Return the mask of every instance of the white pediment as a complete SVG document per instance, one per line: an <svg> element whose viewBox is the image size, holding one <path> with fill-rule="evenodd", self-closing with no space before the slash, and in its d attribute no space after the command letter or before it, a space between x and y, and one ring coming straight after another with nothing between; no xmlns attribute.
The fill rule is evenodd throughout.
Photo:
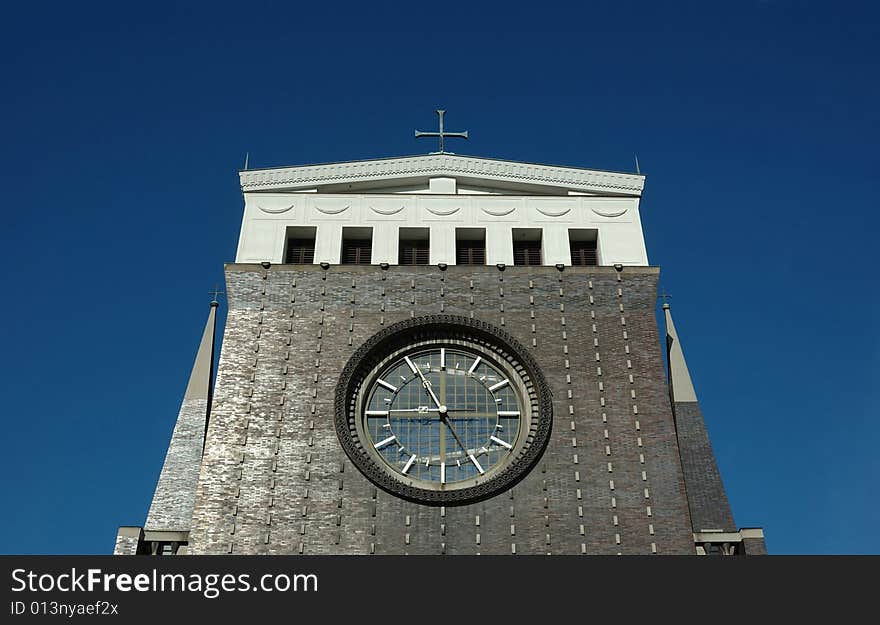
<svg viewBox="0 0 880 625"><path fill-rule="evenodd" d="M458 194L579 195L621 196L640 197L645 181L644 175L480 158L446 153L394 158L240 171L242 192L280 192L363 193L432 193L438 179L454 179L453 192Z"/></svg>

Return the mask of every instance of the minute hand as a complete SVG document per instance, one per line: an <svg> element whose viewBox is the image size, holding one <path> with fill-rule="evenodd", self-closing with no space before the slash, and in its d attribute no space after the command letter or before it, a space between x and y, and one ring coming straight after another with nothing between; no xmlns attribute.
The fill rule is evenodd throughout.
<svg viewBox="0 0 880 625"><path fill-rule="evenodd" d="M481 476L486 472L485 471L476 458L473 453L470 452L464 444L453 426L449 420L447 413L440 411L440 420L448 426L453 436L459 445L477 469Z"/></svg>
<svg viewBox="0 0 880 625"><path fill-rule="evenodd" d="M441 404L427 380L419 367L418 367L407 357L405 357L406 362L414 372L418 374L421 379L426 390L438 409L442 411Z"/></svg>
<svg viewBox="0 0 880 625"><path fill-rule="evenodd" d="M470 455L467 448L462 441L458 435L455 429L449 421L445 413L441 413L440 417L443 422L448 426L453 436L465 453L466 454Z"/></svg>

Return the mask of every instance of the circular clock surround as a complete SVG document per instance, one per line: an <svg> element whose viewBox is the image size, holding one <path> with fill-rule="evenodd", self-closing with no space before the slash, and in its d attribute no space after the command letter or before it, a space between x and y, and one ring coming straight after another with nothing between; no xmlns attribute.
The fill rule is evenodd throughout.
<svg viewBox="0 0 880 625"><path fill-rule="evenodd" d="M423 504L450 505L473 503L509 489L532 469L549 441L552 418L552 400L549 386L532 355L512 335L487 323L465 317L449 315L432 315L399 322L369 338L353 355L340 376L335 399L335 426L341 445L354 464L372 483L397 496ZM441 349L447 360L445 368L439 361Z"/></svg>

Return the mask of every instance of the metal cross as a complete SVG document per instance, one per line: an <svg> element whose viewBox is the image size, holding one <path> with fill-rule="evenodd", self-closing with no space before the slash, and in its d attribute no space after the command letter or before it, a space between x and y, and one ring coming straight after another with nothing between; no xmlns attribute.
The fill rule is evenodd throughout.
<svg viewBox="0 0 880 625"><path fill-rule="evenodd" d="M663 299L664 303L664 304L668 304L668 299L671 299L672 296L667 294L664 289L662 293L657 295L658 300L659 299Z"/></svg>
<svg viewBox="0 0 880 625"><path fill-rule="evenodd" d="M219 295L225 295L225 292L219 291L219 285L215 283L215 287L213 291L208 293L213 295L212 303L218 301L217 299Z"/></svg>
<svg viewBox="0 0 880 625"><path fill-rule="evenodd" d="M445 110L436 110L436 112L439 116L439 132L426 132L415 130L415 138L424 137L439 137L439 153L444 153L444 137L458 137L466 139L468 138L468 132L444 132L444 118Z"/></svg>

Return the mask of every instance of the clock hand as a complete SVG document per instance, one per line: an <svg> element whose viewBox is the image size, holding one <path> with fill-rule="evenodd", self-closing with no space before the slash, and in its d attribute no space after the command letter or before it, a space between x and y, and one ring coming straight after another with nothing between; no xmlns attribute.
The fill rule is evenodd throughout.
<svg viewBox="0 0 880 625"><path fill-rule="evenodd" d="M420 368L413 364L409 358L405 356L404 358L412 371L418 374L422 381L424 387L437 407L442 411L444 407L440 402Z"/></svg>
<svg viewBox="0 0 880 625"><path fill-rule="evenodd" d="M449 428L455 439L465 452L467 454L468 451L458 435L455 429L449 421L447 417L447 413L441 411L440 418Z"/></svg>
<svg viewBox="0 0 880 625"><path fill-rule="evenodd" d="M441 408L437 408L423 407L411 409L391 409L386 412L439 412L443 407L442 405ZM447 407L445 412L476 412L476 409L459 409L455 408Z"/></svg>
<svg viewBox="0 0 880 625"><path fill-rule="evenodd" d="M449 428L455 439L461 447L464 452L475 466L481 475L485 472L473 454L469 452L465 445L464 445L455 429L447 418L448 414L444 411L440 411L440 418Z"/></svg>
<svg viewBox="0 0 880 625"><path fill-rule="evenodd" d="M391 409L387 411L390 413L397 413L424 412L440 412L440 408L418 407L420 408L406 409ZM447 408L447 412L475 412L477 409L467 409Z"/></svg>

